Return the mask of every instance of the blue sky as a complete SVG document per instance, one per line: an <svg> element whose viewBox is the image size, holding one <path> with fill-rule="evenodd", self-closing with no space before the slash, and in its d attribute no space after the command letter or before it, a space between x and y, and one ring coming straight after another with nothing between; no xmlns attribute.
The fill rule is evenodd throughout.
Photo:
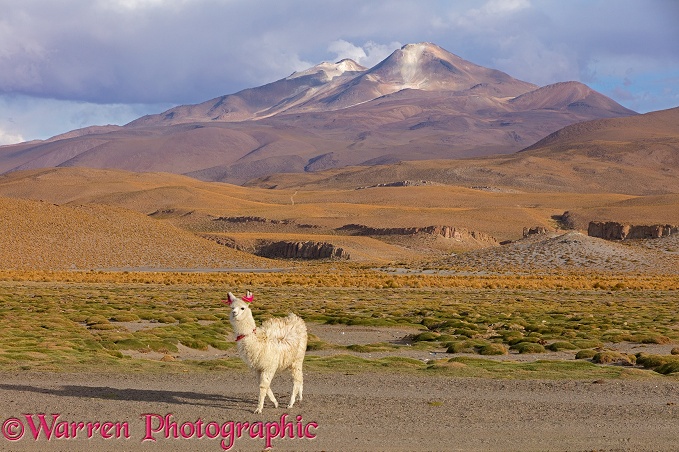
<svg viewBox="0 0 679 452"><path fill-rule="evenodd" d="M679 0L483 0L479 1L373 0L0 0L0 144L44 138L89 125L124 124L144 114L157 113L176 105L194 103L271 82L324 61L352 58L365 66L373 66L403 44L428 41L477 64L502 70L514 77L540 85L571 80L580 81L629 108L642 113L679 106Z"/></svg>

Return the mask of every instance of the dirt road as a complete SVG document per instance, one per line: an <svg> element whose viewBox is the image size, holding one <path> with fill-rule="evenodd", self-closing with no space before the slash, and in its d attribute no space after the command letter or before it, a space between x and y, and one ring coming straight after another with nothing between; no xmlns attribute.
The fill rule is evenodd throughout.
<svg viewBox="0 0 679 452"><path fill-rule="evenodd" d="M127 451L188 450L264 450L269 440L273 450L498 451L679 450L679 383L648 381L523 381L450 378L387 373L306 373L304 400L290 410L286 408L291 382L285 375L274 379L274 390L282 406L277 409L268 404L263 415L254 415L256 387L250 373L236 371L225 373L166 375L135 374L113 375L16 373L1 375L0 396L3 423L0 450L123 450Z"/></svg>

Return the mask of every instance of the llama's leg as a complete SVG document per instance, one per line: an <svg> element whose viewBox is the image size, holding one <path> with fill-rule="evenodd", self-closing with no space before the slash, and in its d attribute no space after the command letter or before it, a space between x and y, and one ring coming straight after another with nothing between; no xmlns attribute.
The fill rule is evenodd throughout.
<svg viewBox="0 0 679 452"><path fill-rule="evenodd" d="M277 407L278 409L278 403L271 389L269 388L267 392L267 394L269 398L273 403L276 409Z"/></svg>
<svg viewBox="0 0 679 452"><path fill-rule="evenodd" d="M303 398L303 383L302 362L298 363L300 364L296 364L291 368L291 372L293 380L293 388L291 398L289 403L288 408L292 408L296 400L296 399L301 401Z"/></svg>
<svg viewBox="0 0 679 452"><path fill-rule="evenodd" d="M258 406L254 413L260 414L262 411L264 402L267 395L268 394L274 403L276 407L278 406L277 402L273 396L273 394L270 389L270 385L275 372L265 371L261 371L259 375L259 393Z"/></svg>

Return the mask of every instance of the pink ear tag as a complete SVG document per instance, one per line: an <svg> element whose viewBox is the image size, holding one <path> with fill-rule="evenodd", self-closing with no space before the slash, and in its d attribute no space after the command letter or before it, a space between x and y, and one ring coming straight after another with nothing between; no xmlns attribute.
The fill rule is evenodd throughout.
<svg viewBox="0 0 679 452"><path fill-rule="evenodd" d="M254 295L249 291L248 290L246 295L242 297L242 300L248 303L251 303L254 299Z"/></svg>

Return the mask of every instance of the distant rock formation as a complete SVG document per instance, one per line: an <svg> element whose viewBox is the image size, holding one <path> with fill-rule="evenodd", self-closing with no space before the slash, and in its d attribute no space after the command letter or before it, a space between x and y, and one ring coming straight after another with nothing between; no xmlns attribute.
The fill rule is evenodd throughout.
<svg viewBox="0 0 679 452"><path fill-rule="evenodd" d="M312 260L319 259L349 259L350 255L341 248L326 242L304 241L278 241L276 242L263 244L259 246L255 254L264 257L272 258L295 259L308 259Z"/></svg>
<svg viewBox="0 0 679 452"><path fill-rule="evenodd" d="M307 224L298 224L293 220L282 219L284 220L269 219L264 217L250 216L236 216L234 217L221 217L215 218L211 221L219 222L223 222L237 224L248 224L255 223L265 225L291 225L300 228L310 229L319 228L318 226Z"/></svg>
<svg viewBox="0 0 679 452"><path fill-rule="evenodd" d="M229 247L237 250L246 252L250 252L250 250L236 242L233 238L215 235L203 234L201 237L215 242L220 245Z"/></svg>
<svg viewBox="0 0 679 452"><path fill-rule="evenodd" d="M549 232L547 228L542 226L536 226L531 228L525 227L523 229L523 237L525 238L529 236L530 235L547 234Z"/></svg>
<svg viewBox="0 0 679 452"><path fill-rule="evenodd" d="M238 216L236 217L219 217L214 219L213 221L223 221L233 223L246 223L253 222L260 223L283 224L289 224L293 222L289 220L274 220L261 217L253 216Z"/></svg>
<svg viewBox="0 0 679 452"><path fill-rule="evenodd" d="M565 211L562 215L555 215L551 217L556 220L559 226L560 227L567 230L577 229L578 221L577 216L573 213L569 211Z"/></svg>
<svg viewBox="0 0 679 452"><path fill-rule="evenodd" d="M350 259L350 254L343 249L327 242L305 241L278 241L274 242L266 240L258 240L254 243L246 244L242 244L230 237L206 234L201 237L228 247L257 255L262 257L284 259L306 259L310 260L323 259Z"/></svg>
<svg viewBox="0 0 679 452"><path fill-rule="evenodd" d="M335 230L342 232L347 232L352 235L369 236L398 235L408 235L425 234L463 241L473 239L477 241L483 242L495 245L499 244L496 238L482 232L474 231L470 231L464 228L448 226L407 227L403 228L376 228L358 224L347 224Z"/></svg>
<svg viewBox="0 0 679 452"><path fill-rule="evenodd" d="M358 187L357 190L370 188L391 187L399 187L422 186L433 186L444 185L437 182L425 180L402 180L404 181L399 181L387 183L383 183L362 187Z"/></svg>
<svg viewBox="0 0 679 452"><path fill-rule="evenodd" d="M614 222L603 222L591 221L588 227L588 236L611 240L641 239L654 238L658 238L668 236L679 233L679 226L665 225L631 225Z"/></svg>

